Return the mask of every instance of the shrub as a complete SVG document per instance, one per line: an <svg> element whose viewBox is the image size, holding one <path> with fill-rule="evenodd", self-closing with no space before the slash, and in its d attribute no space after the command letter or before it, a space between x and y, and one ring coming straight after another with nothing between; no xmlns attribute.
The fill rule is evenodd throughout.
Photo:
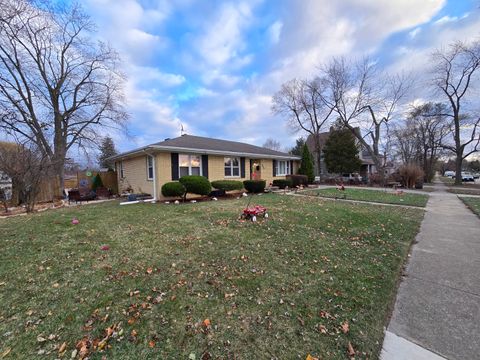
<svg viewBox="0 0 480 360"><path fill-rule="evenodd" d="M306 186L308 185L308 177L305 175L287 175L287 179L290 179L292 183L291 187L296 187L301 185Z"/></svg>
<svg viewBox="0 0 480 360"><path fill-rule="evenodd" d="M281 189L285 189L287 187L292 187L292 180L287 178L288 179L279 179L273 180L273 186L277 186Z"/></svg>
<svg viewBox="0 0 480 360"><path fill-rule="evenodd" d="M185 197L187 193L191 193L201 195L209 195L211 191L211 185L207 178L202 176L194 175L190 175L186 176L182 176L179 180L184 186L186 190Z"/></svg>
<svg viewBox="0 0 480 360"><path fill-rule="evenodd" d="M373 173L368 176L368 181L370 185L383 185L384 179L381 175L377 173Z"/></svg>
<svg viewBox="0 0 480 360"><path fill-rule="evenodd" d="M424 175L424 172L420 166L413 164L405 164L407 165L402 165L399 169L399 173L402 178L402 184L407 188L414 188L417 181L423 179Z"/></svg>
<svg viewBox="0 0 480 360"><path fill-rule="evenodd" d="M93 178L92 189L94 191L98 188L103 187L103 182L100 176L100 174L98 174Z"/></svg>
<svg viewBox="0 0 480 360"><path fill-rule="evenodd" d="M170 182L166 183L162 186L161 191L162 195L166 197L181 197L185 194L186 190L185 186L181 183L177 181L173 181L175 182Z"/></svg>
<svg viewBox="0 0 480 360"><path fill-rule="evenodd" d="M239 190L243 189L243 184L241 181L229 180L221 180L217 181L214 181L210 184L216 189L227 191Z"/></svg>
<svg viewBox="0 0 480 360"><path fill-rule="evenodd" d="M244 187L248 192L255 193L259 193L264 192L264 190L266 186L266 181L264 180L246 180L244 181L243 182Z"/></svg>

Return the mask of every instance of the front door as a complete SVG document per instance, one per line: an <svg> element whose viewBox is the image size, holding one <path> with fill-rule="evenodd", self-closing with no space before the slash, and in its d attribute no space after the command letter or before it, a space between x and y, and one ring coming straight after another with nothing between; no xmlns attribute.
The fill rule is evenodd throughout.
<svg viewBox="0 0 480 360"><path fill-rule="evenodd" d="M250 179L253 180L260 180L261 178L261 160L257 159L250 159Z"/></svg>

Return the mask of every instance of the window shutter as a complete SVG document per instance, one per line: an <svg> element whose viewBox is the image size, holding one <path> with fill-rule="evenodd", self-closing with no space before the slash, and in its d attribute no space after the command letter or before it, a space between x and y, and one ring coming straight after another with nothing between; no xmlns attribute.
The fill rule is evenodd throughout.
<svg viewBox="0 0 480 360"><path fill-rule="evenodd" d="M290 162L290 175L293 175L293 166L294 162L292 159Z"/></svg>
<svg viewBox="0 0 480 360"><path fill-rule="evenodd" d="M277 161L275 160L272 161L273 165L273 177L277 176L276 175L276 173Z"/></svg>
<svg viewBox="0 0 480 360"><path fill-rule="evenodd" d="M172 180L179 180L179 154L177 153L171 153L171 164Z"/></svg>
<svg viewBox="0 0 480 360"><path fill-rule="evenodd" d="M240 160L240 174L241 178L245 178L245 157L241 157Z"/></svg>
<svg viewBox="0 0 480 360"><path fill-rule="evenodd" d="M202 165L202 175L207 178L208 178L208 155L202 155L201 159Z"/></svg>

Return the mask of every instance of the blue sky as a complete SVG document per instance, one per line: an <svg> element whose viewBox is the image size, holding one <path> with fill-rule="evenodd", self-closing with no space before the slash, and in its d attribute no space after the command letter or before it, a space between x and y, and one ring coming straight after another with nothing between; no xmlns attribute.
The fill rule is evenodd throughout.
<svg viewBox="0 0 480 360"><path fill-rule="evenodd" d="M123 70L128 78L125 88L128 110L131 116L129 125L130 139L117 133L114 138L120 150L126 150L179 135L181 123L189 134L243 141L261 145L269 137L279 140L285 148L291 146L299 135L291 132L283 119L273 116L271 112L271 97L283 83L293 78L303 78L315 75L319 65L334 56L360 57L367 55L377 60L386 71L414 73L419 80L428 69L429 53L455 40L471 40L480 36L480 0L345 0L336 2L329 0L247 0L243 1L171 0L85 0L84 6L98 26L98 36L111 43L121 53ZM422 99L424 86L421 80L412 97Z"/></svg>

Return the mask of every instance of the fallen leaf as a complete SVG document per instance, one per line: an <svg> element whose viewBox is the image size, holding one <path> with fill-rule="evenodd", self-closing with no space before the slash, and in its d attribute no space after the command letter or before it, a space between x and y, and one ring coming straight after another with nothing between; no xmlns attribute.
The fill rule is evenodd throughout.
<svg viewBox="0 0 480 360"><path fill-rule="evenodd" d="M148 344L150 348L154 348L156 344L155 341L151 340Z"/></svg>
<svg viewBox="0 0 480 360"><path fill-rule="evenodd" d="M131 336L136 337L138 333L137 332L134 328L131 332Z"/></svg>
<svg viewBox="0 0 480 360"><path fill-rule="evenodd" d="M148 273L146 274L150 274L154 271L153 270L150 266L149 268L147 268L146 272Z"/></svg>
<svg viewBox="0 0 480 360"><path fill-rule="evenodd" d="M319 325L318 329L322 334L326 334L327 332L327 328L323 325Z"/></svg>
<svg viewBox="0 0 480 360"><path fill-rule="evenodd" d="M211 324L210 320L208 318L203 321L203 325L206 327L210 326Z"/></svg>
<svg viewBox="0 0 480 360"><path fill-rule="evenodd" d="M342 332L346 334L347 333L349 332L349 325L347 321L345 321L341 326L341 328Z"/></svg>
<svg viewBox="0 0 480 360"><path fill-rule="evenodd" d="M63 342L60 347L58 351L60 355L61 354L64 353L67 347L67 343L65 342Z"/></svg>
<svg viewBox="0 0 480 360"><path fill-rule="evenodd" d="M128 321L128 324L131 325L135 323L136 321L136 319L132 317L132 319L131 317Z"/></svg>
<svg viewBox="0 0 480 360"><path fill-rule="evenodd" d="M11 348L7 348L2 354L2 358L4 358L11 352Z"/></svg>
<svg viewBox="0 0 480 360"><path fill-rule="evenodd" d="M41 335L40 335L38 336L37 337L37 341L41 343L45 342L46 341L48 340Z"/></svg>
<svg viewBox="0 0 480 360"><path fill-rule="evenodd" d="M351 343L352 342L348 342L347 348L348 352L348 355L352 357L353 356L355 355L355 351Z"/></svg>
<svg viewBox="0 0 480 360"><path fill-rule="evenodd" d="M314 357L309 354L308 354L306 358L306 360L318 360L318 358Z"/></svg>

